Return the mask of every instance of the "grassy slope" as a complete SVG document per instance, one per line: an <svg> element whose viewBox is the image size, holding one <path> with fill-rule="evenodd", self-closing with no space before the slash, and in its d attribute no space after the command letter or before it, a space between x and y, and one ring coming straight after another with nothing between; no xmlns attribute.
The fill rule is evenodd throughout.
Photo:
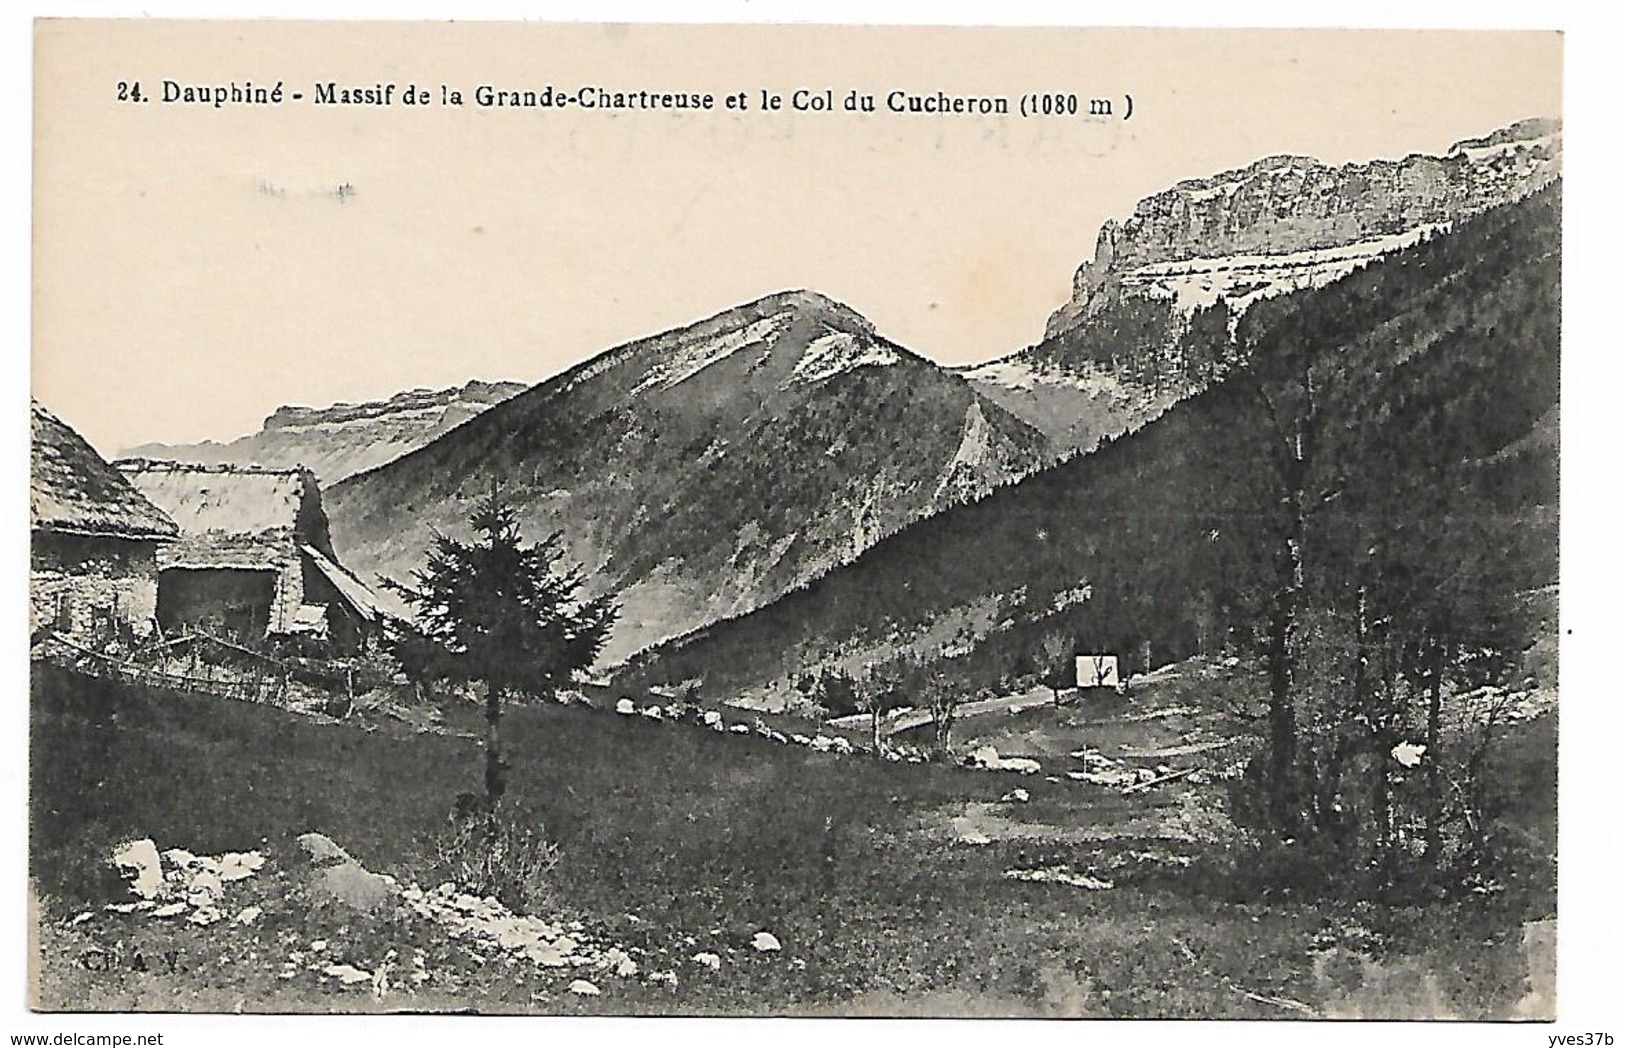
<svg viewBox="0 0 1625 1048"><path fill-rule="evenodd" d="M1023 778L1034 799L1023 809L998 804L1012 777L929 766L875 764L569 707L531 708L511 716L517 800L544 822L564 852L555 875L559 910L642 951L646 969L677 969L677 991L612 979L599 999L563 995L560 977L466 962L433 993L384 1001L271 978L274 921L257 942L240 930L114 925L115 917L68 929L64 917L113 896L98 859L117 840L136 835L203 853L263 845L277 865L302 831L327 832L373 869L414 877L411 840L442 825L450 796L475 784L478 753L469 739L359 731L302 720L270 709L169 695L132 695L64 676L36 679L32 744L32 876L44 903L43 1002L50 1007L344 1009L385 1007L688 1013L822 1012L1283 1017L1283 1011L1245 999L1225 982L1333 1010L1391 981L1392 1009L1504 1015L1523 991L1518 915L1489 908L1385 915L1247 895L1230 857L1210 847L1174 846L1197 861L1186 870L1124 860L1142 841L1068 841L1036 834L975 848L954 844L947 822L968 803L992 804L1009 818L1109 836L1171 802L1165 795L1134 802L1104 791ZM180 950L182 973L89 972L73 962L90 943L110 940ZM1102 893L1004 880L1005 868L1056 863L1111 876L1117 888ZM1389 948L1357 953L1325 942L1329 922L1396 922ZM356 938L363 930L321 915L281 917L283 933ZM785 943L783 954L756 956L745 945L755 928L769 928ZM723 969L712 976L686 960L700 948L723 954ZM1548 761L1528 781L1550 782Z"/></svg>

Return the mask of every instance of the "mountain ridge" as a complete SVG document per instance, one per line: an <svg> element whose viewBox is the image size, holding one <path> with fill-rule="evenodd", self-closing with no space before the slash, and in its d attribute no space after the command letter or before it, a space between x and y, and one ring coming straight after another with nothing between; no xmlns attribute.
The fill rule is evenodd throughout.
<svg viewBox="0 0 1625 1048"><path fill-rule="evenodd" d="M341 402L325 407L282 405L266 416L260 431L224 442L208 440L189 444L145 443L121 450L116 457L165 460L204 464L258 465L273 468L309 467L325 486L381 465L428 442L526 388L522 383L470 380L462 385L439 389L417 388L401 391L379 401Z"/></svg>
<svg viewBox="0 0 1625 1048"><path fill-rule="evenodd" d="M328 504L341 554L362 569L401 579L417 564L428 536L398 526L403 507L423 527L459 534L469 501L497 482L519 507L528 535L562 532L569 555L603 590L620 592L627 608L605 659L611 660L727 613L741 613L857 554L882 537L943 507L981 495L1050 459L1044 437L929 359L881 336L856 310L816 292L791 289L739 304L688 324L610 347L487 412L449 435L330 488Z"/></svg>
<svg viewBox="0 0 1625 1048"><path fill-rule="evenodd" d="M725 619L638 656L622 673L624 687L693 683L747 705L777 708L807 695L805 681L823 672L855 673L891 658L939 660L954 651L956 678L967 692L1029 685L1045 636L1056 631L1081 649L1119 653L1137 670L1221 645L1231 606L1248 592L1268 592L1269 550L1259 524L1280 501L1238 466L1269 424L1246 385L1220 380L1103 449L1040 470L986 498L919 522L823 577L746 616ZM1421 497L1440 506L1436 518L1498 523L1486 540L1470 529L1460 541L1488 542L1481 559L1508 564L1519 588L1537 588L1555 580L1560 182L1362 269L1344 280L1265 303L1242 320L1245 345L1268 356L1311 339L1336 381L1324 388L1328 479L1340 493L1336 505L1361 527L1387 527L1395 501ZM909 680L908 689L927 686L929 667Z"/></svg>

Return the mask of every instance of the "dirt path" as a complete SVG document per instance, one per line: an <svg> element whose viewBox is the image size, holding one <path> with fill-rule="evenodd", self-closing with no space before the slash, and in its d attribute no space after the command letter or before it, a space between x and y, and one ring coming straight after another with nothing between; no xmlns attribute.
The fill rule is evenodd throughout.
<svg viewBox="0 0 1625 1048"><path fill-rule="evenodd" d="M1010 714L1054 704L1054 694L1048 687L1036 687L1026 692L966 703L958 707L956 714L958 719L995 714ZM915 709L885 720L883 724L883 733L889 736L930 724L932 720L930 711ZM848 730L867 729L870 719L868 714L858 714L830 721L832 726Z"/></svg>

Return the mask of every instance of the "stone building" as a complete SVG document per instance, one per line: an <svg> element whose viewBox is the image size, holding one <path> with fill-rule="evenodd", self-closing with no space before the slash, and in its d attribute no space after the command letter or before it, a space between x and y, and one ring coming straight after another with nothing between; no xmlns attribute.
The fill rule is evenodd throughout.
<svg viewBox="0 0 1625 1048"><path fill-rule="evenodd" d="M275 469L251 466L192 464L138 459L119 461L118 469L142 495L167 512L181 528L181 538L159 552L158 621L168 633L195 625L246 641L302 639L339 652L364 649L382 627L384 613L371 590L337 561L316 479L307 468Z"/></svg>
<svg viewBox="0 0 1625 1048"><path fill-rule="evenodd" d="M155 619L158 584L157 553L177 541L180 529L170 517L141 494L70 427L37 402L31 406L32 424L30 496L31 519L30 630L34 638L50 632L72 637L101 638L127 632L139 635L149 632Z"/></svg>

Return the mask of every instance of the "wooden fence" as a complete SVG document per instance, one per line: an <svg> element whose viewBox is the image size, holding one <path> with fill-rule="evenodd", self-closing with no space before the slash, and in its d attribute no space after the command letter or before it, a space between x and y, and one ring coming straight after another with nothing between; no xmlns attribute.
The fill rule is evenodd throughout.
<svg viewBox="0 0 1625 1048"><path fill-rule="evenodd" d="M179 672L153 664L137 662L80 645L59 635L53 635L36 646L36 653L47 661L91 675L149 687L165 688L238 700L288 706L290 674L266 672L251 673L222 665L195 660L189 672Z"/></svg>

